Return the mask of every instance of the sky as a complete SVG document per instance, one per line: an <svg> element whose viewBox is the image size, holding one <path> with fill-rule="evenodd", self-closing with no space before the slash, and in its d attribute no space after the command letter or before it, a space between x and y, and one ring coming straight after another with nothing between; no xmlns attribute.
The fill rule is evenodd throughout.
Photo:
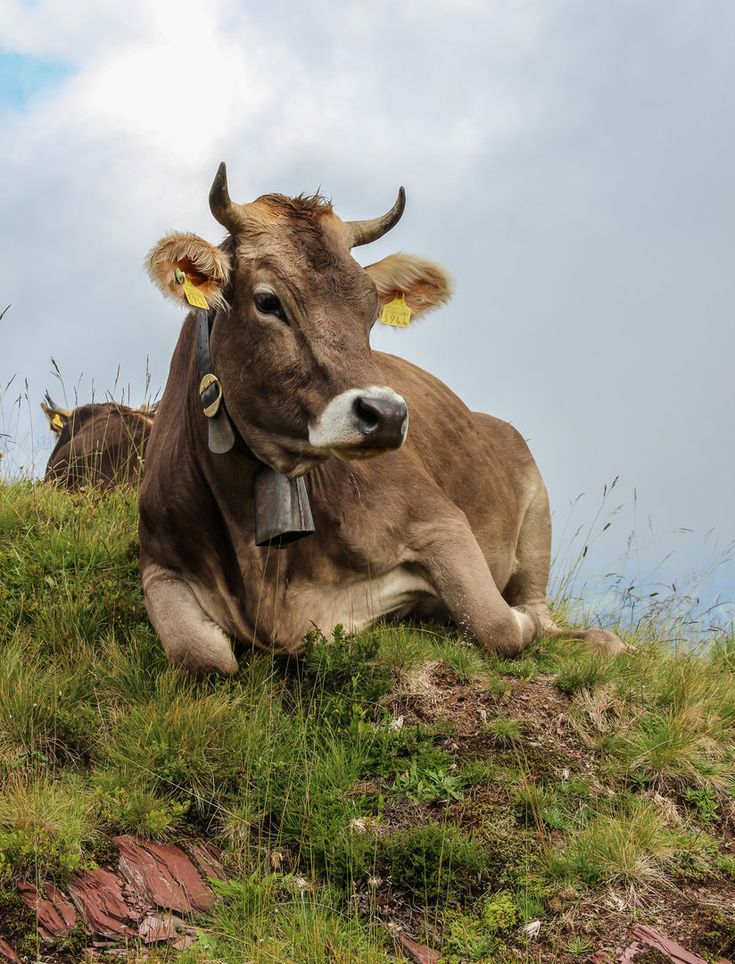
<svg viewBox="0 0 735 964"><path fill-rule="evenodd" d="M207 194L219 160L227 160L231 195L242 202L268 192L295 194L322 189L345 219L372 217L388 209L402 183L409 199L403 220L386 238L355 253L363 264L403 249L443 263L456 280L453 302L406 332L376 327L372 345L408 358L439 376L471 406L510 420L528 439L551 494L558 571L569 566L591 536L579 577L590 593L604 593L607 572L637 587L690 584L703 600L735 598L733 483L735 460L735 4L728 0L427 0L245 4L235 2L0 0L0 309L12 305L0 323L0 443L5 473L42 471L52 442L38 404L44 391L67 403L128 395L134 404L162 390L183 315L155 291L141 266L147 250L168 230L190 230L218 243L223 233L208 211ZM714 570L698 584L691 574Z"/></svg>

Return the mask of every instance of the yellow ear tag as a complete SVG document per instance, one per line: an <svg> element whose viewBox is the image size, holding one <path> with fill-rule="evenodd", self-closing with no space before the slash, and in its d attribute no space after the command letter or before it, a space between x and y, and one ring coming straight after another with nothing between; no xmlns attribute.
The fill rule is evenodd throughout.
<svg viewBox="0 0 735 964"><path fill-rule="evenodd" d="M406 303L404 295L401 294L383 307L380 317L381 323L391 326L405 328L409 326L411 315L411 310Z"/></svg>
<svg viewBox="0 0 735 964"><path fill-rule="evenodd" d="M208 309L209 307L206 298L200 289L195 286L187 276L184 281L183 286L183 290L186 298L190 305L202 309Z"/></svg>
<svg viewBox="0 0 735 964"><path fill-rule="evenodd" d="M64 424L61 418L58 413L53 416L51 420L51 425L59 431L63 431Z"/></svg>

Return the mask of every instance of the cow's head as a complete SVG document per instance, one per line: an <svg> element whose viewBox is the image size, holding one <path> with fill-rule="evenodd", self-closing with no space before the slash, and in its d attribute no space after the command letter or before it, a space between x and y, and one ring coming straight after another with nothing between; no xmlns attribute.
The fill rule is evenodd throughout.
<svg viewBox="0 0 735 964"><path fill-rule="evenodd" d="M221 164L210 193L210 211L230 233L219 248L192 234L171 234L160 241L149 254L147 265L154 281L166 295L185 303L184 278L201 290L210 306L219 309L212 329L211 348L215 371L222 385L228 413L246 442L261 460L288 475L298 475L329 456L344 459L364 458L401 447L406 437L408 413L404 399L385 383L369 345L370 332L383 305L403 294L414 319L447 300L452 284L442 267L407 254L393 254L366 268L352 258L351 248L378 239L399 221L406 199L402 188L395 206L386 214L370 221L344 222L334 214L330 203L318 196L291 198L273 193L241 206L229 198L225 167Z"/></svg>

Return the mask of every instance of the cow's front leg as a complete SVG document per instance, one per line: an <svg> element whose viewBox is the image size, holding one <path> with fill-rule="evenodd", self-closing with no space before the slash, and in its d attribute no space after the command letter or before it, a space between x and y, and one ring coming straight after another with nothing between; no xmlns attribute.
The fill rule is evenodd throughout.
<svg viewBox="0 0 735 964"><path fill-rule="evenodd" d="M518 654L540 635L541 627L536 614L521 607L511 608L503 598L495 583L484 556L463 514L423 524L415 534L417 539L415 559L460 630L485 650L511 656Z"/></svg>
<svg viewBox="0 0 735 964"><path fill-rule="evenodd" d="M188 583L179 576L154 566L151 570L142 573L146 608L152 624L162 643L169 661L197 674L219 673L231 675L238 669L229 639L222 629L204 613Z"/></svg>

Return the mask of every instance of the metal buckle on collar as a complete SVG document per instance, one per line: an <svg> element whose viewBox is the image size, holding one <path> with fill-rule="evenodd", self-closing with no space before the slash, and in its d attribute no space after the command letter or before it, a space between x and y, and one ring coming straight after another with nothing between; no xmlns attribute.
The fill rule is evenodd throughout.
<svg viewBox="0 0 735 964"><path fill-rule="evenodd" d="M206 373L201 380L199 388L199 392L203 405L203 413L207 418L211 418L215 416L220 408L223 396L223 392L221 384L216 376L211 373Z"/></svg>

